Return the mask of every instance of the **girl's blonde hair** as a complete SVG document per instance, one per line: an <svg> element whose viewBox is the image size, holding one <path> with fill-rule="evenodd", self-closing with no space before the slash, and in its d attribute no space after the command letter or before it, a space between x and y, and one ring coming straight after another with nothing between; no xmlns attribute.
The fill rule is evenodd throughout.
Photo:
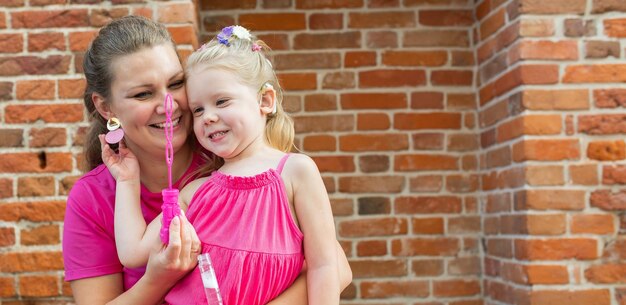
<svg viewBox="0 0 626 305"><path fill-rule="evenodd" d="M249 33L245 28L238 26L232 26L223 29L221 33L210 41L202 46L189 57L186 66L186 74L194 73L194 69L218 68L233 73L246 85L260 91L265 83L271 84L276 91L276 112L267 116L265 132L265 139L269 145L283 152L290 152L294 147L294 128L293 121L282 107L283 95L281 87L269 58L270 48L265 43ZM222 165L224 160L216 156L208 156L208 165L202 168L202 173L206 174ZM235 35L242 32L249 37L239 37ZM232 32L231 36L223 34Z"/></svg>

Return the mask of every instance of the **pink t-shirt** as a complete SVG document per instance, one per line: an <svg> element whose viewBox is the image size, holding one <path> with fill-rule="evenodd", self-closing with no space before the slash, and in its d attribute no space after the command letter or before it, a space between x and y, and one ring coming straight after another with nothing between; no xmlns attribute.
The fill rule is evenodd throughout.
<svg viewBox="0 0 626 305"><path fill-rule="evenodd" d="M115 245L114 228L114 210L116 182L105 165L100 165L86 174L77 181L71 190L68 197L65 216L62 247L65 269L65 280L69 281L112 274L122 272L124 281L124 289L127 290L135 284L145 272L145 267L139 268L125 268L119 261ZM140 194L142 213L147 223L151 222L161 211L162 197L160 192L154 193L142 185ZM199 155L194 155L191 165L179 180L173 186L181 189L180 183L200 165L202 161Z"/></svg>

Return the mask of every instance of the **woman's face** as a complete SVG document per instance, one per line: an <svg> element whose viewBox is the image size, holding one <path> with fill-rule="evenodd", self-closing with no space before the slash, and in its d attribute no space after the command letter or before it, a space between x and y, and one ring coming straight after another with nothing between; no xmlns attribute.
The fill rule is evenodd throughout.
<svg viewBox="0 0 626 305"><path fill-rule="evenodd" d="M191 129L192 118L188 106L185 90L184 72L173 46L168 43L143 49L137 52L115 59L112 64L113 77L110 98L110 110L120 121L125 133L124 139L127 146L136 154L147 154L157 157L164 157L165 142L164 129L164 124L166 120L164 102L167 92L171 93L174 99L174 106L172 116L174 127L173 147L175 152L184 145Z"/></svg>

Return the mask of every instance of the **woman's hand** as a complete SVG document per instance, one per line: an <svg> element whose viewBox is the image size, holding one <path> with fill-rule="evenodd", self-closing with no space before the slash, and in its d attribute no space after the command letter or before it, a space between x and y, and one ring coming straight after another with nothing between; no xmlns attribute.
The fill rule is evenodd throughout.
<svg viewBox="0 0 626 305"><path fill-rule="evenodd" d="M126 146L123 140L119 143L118 153L109 147L104 138L105 136L102 134L98 136L100 141L103 161L116 181L139 181L140 170L138 161L136 157Z"/></svg>
<svg viewBox="0 0 626 305"><path fill-rule="evenodd" d="M169 232L170 236L168 245L161 244L161 247L157 248L150 255L145 276L150 279L156 281L166 281L174 283L184 276L197 265L197 257L201 249L201 244L192 225L187 220L183 213L179 216L174 218L171 223Z"/></svg>

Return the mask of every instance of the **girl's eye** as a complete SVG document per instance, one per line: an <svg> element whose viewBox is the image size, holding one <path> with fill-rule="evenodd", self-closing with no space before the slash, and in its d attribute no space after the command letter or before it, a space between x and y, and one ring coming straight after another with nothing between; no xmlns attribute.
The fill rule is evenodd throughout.
<svg viewBox="0 0 626 305"><path fill-rule="evenodd" d="M216 105L218 106L222 106L229 101L227 100L229 99L219 99L221 100L217 100Z"/></svg>
<svg viewBox="0 0 626 305"><path fill-rule="evenodd" d="M194 116L199 116L203 113L204 109L203 107L196 107L198 108L194 108L192 112L193 112Z"/></svg>
<svg viewBox="0 0 626 305"><path fill-rule="evenodd" d="M176 81L168 86L172 89L176 89L181 88L184 84L185 83L183 79Z"/></svg>

